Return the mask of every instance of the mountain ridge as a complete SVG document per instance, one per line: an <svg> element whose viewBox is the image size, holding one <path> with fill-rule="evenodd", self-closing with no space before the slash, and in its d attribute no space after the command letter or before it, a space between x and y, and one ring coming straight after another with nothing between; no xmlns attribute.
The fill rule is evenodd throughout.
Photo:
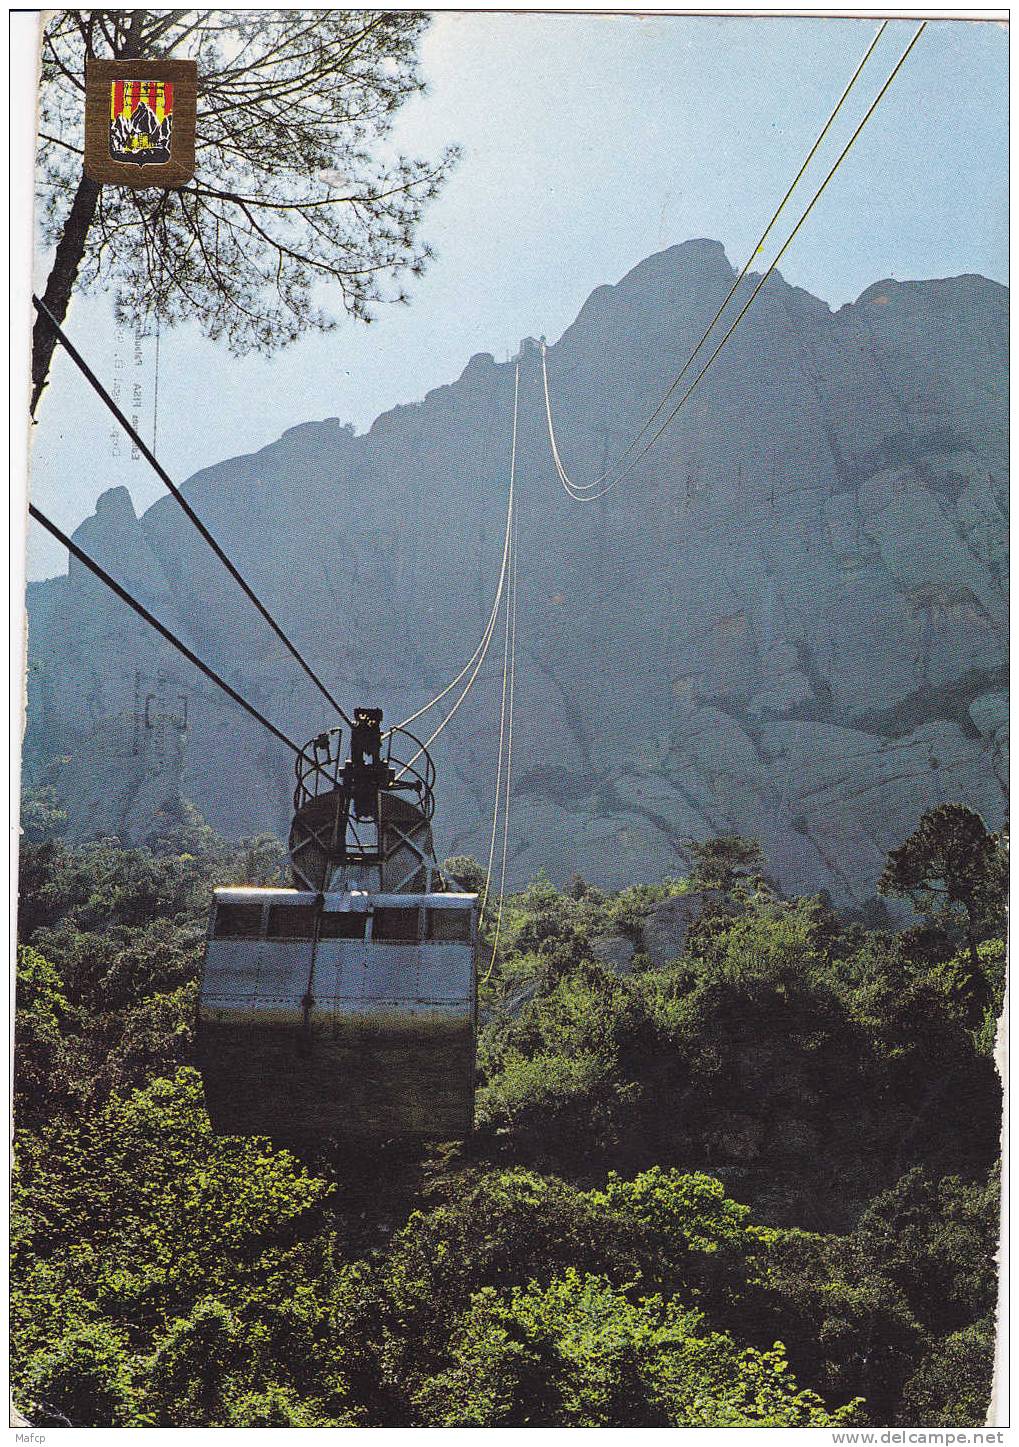
<svg viewBox="0 0 1019 1447"><path fill-rule="evenodd" d="M882 857L930 803L957 796L998 824L1003 816L1007 419L1004 287L978 277L873 284L836 311L774 274L693 397L632 478L595 505L574 504L558 485L548 455L536 342L522 344L518 470L521 528L521 614L518 707L519 787L510 835L514 883L539 866L611 885L639 873L682 873L685 840L716 831L758 834L789 889L826 887L845 900L869 899ZM402 718L457 672L476 644L491 605L504 519L514 366L477 352L453 381L382 414L360 435L331 418L298 425L264 448L210 465L188 479L184 492L333 688ZM182 789L225 831L286 827L286 767L194 673L73 568L63 595L34 593L30 608L30 694L25 776L53 774L69 798L75 830L107 826L140 838L164 794ZM622 452L688 354L736 276L718 242L695 241L647 257L613 286L596 288L547 355L557 430L568 468L584 481ZM143 599L296 737L309 737L328 720L291 661L171 502L161 498L137 518L106 494L82 536L113 571L132 559ZM490 829L502 654L496 647L440 752L440 845L483 852ZM131 664L148 692L183 687L195 694L186 737L159 745L142 729ZM543 768L571 786L559 799L532 792ZM152 554L157 589L136 561Z"/></svg>

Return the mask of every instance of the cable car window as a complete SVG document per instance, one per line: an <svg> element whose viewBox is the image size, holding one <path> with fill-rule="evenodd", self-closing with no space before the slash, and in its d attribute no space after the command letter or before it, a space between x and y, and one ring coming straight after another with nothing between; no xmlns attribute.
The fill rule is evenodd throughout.
<svg viewBox="0 0 1019 1447"><path fill-rule="evenodd" d="M314 905L296 905L282 904L273 906L270 911L266 938L312 939L314 935L316 910Z"/></svg>
<svg viewBox="0 0 1019 1447"><path fill-rule="evenodd" d="M366 932L367 912L327 911L321 916L319 939L364 939Z"/></svg>
<svg viewBox="0 0 1019 1447"><path fill-rule="evenodd" d="M375 909L373 919L373 940L388 942L417 942L419 935L419 911L415 908L402 908L390 907Z"/></svg>
<svg viewBox="0 0 1019 1447"><path fill-rule="evenodd" d="M232 938L256 939L260 936L262 908L261 904L220 903L217 907L213 935L215 939Z"/></svg>
<svg viewBox="0 0 1019 1447"><path fill-rule="evenodd" d="M441 942L469 942L471 935L471 911L467 909L429 909L427 913L427 938L432 941Z"/></svg>

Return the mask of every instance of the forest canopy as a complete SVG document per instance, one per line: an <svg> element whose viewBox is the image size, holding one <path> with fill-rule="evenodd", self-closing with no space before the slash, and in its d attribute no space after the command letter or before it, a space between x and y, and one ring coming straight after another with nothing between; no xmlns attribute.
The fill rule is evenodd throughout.
<svg viewBox="0 0 1019 1447"><path fill-rule="evenodd" d="M999 1086L991 1056L1003 982L1002 898L988 884L975 927L964 910L878 926L838 913L824 897L783 899L751 841L715 841L699 853L691 877L607 894L576 878L562 891L542 876L505 901L501 947L482 995L477 1128L468 1142L360 1151L336 1141L309 1150L212 1133L190 1053L209 892L214 883L281 879L284 851L270 836L228 844L188 808L168 813L146 847L65 842L59 800L46 792L26 798L17 1012L13 1331L15 1402L34 1425L663 1426L897 1424L981 1425L989 1396L997 1288ZM649 953L648 921L682 895L698 906L674 959ZM983 850L996 870L1001 839Z"/></svg>

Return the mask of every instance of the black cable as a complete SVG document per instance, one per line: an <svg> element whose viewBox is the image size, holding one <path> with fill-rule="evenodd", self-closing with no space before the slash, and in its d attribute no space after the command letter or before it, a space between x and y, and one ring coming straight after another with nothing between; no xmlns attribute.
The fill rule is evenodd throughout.
<svg viewBox="0 0 1019 1447"><path fill-rule="evenodd" d="M52 328L58 340L89 383L152 467L191 521L308 676L348 726L353 727L351 719L304 658L198 516L148 447L67 337L45 304L33 293L33 306Z"/></svg>
<svg viewBox="0 0 1019 1447"><path fill-rule="evenodd" d="M29 514L64 545L70 554L81 562L112 591L196 667L263 726L297 755L302 752L299 746L266 718L215 671L198 657L163 624L119 584L92 558L79 547L34 505L29 503Z"/></svg>

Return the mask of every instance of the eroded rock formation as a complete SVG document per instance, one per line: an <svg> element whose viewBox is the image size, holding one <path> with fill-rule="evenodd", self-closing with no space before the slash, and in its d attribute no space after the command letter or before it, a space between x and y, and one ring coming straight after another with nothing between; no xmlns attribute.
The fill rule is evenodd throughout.
<svg viewBox="0 0 1019 1447"><path fill-rule="evenodd" d="M593 504L574 503L558 484L548 452L536 345L524 343L519 437L520 585L511 880L520 884L543 865L558 880L577 872L606 887L684 872L688 839L735 831L760 837L778 881L790 891L827 887L841 901L869 899L886 853L934 802L961 799L1000 826L1006 785L1006 289L981 277L876 285L839 311L774 276L680 415L630 479ZM457 672L478 641L491 604L504 520L514 368L479 355L454 383L384 415L361 437L333 419L296 428L260 452L213 465L185 484L188 497L341 697L405 717ZM27 778L53 778L70 806L75 833L143 836L166 793L181 790L225 833L287 827L289 757L75 565L68 576L31 586ZM562 452L576 478L589 479L626 446L686 357L734 276L719 244L698 240L648 258L615 286L598 288L547 357ZM137 518L123 489L110 491L77 537L270 715L302 741L333 720L315 692L168 497ZM502 651L494 645L480 681L439 744L439 849L488 855Z"/></svg>

